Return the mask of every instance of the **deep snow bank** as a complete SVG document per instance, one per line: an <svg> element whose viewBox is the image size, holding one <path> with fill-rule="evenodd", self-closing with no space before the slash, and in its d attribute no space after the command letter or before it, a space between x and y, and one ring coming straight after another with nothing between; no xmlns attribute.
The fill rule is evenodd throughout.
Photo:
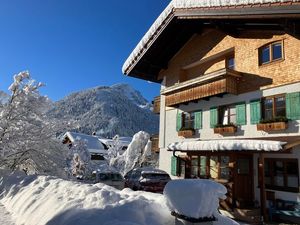
<svg viewBox="0 0 300 225"><path fill-rule="evenodd" d="M21 173L8 176L1 176L0 170L0 201L12 215L17 225L103 225L174 225L174 217L170 216L170 211L167 206L166 200L163 195L139 191L135 192L129 189L124 189L120 191L114 188L100 183L96 184L86 184L64 180L49 176L25 176ZM185 200L190 196L186 193L192 193L199 195L197 188L193 188L189 192L189 186L184 185L176 185L175 190L167 190L168 196L178 194L179 202L189 209L193 209L193 203L189 204L185 204ZM229 219L222 216L216 211L214 214L218 220L212 225L235 225L238 224ZM201 210L205 211L207 207L204 202ZM182 191L180 193L176 192L177 187Z"/></svg>
<svg viewBox="0 0 300 225"><path fill-rule="evenodd" d="M134 192L129 189L124 189L123 191L119 191L109 186L100 183L95 185L68 181L47 176L30 176L26 177L20 176L8 176L1 178L0 184L1 196L1 201L12 215L18 225L83 225L166 225L173 224L174 219L170 215L170 213L166 206L163 195L143 192Z"/></svg>

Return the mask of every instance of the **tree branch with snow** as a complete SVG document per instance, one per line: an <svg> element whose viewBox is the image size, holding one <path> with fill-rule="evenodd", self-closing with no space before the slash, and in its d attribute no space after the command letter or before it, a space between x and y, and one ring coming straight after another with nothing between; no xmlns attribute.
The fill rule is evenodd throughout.
<svg viewBox="0 0 300 225"><path fill-rule="evenodd" d="M0 108L0 167L4 168L8 168L12 170L23 170L28 173L41 173L61 175L65 165L65 147L55 138L58 134L71 126L70 122L54 119L49 119L46 114L51 104L50 100L46 97L40 95L39 90L44 84L34 81L30 76L29 71L24 71L14 75L14 80L9 89L11 93L8 101L3 103Z"/></svg>

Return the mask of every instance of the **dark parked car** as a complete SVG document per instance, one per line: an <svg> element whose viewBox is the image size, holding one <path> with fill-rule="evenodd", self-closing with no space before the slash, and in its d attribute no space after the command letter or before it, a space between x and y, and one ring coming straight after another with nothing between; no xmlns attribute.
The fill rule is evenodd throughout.
<svg viewBox="0 0 300 225"><path fill-rule="evenodd" d="M140 190L159 193L162 193L165 186L171 179L170 177L165 171L153 168L145 167L140 167L142 168L137 168L132 170L129 172L124 176L125 180L125 187L129 187L133 190Z"/></svg>
<svg viewBox="0 0 300 225"><path fill-rule="evenodd" d="M116 172L109 171L103 172L98 172L94 171L92 175L92 179L93 183L103 183L110 186L114 187L117 189L122 190L124 187L125 182L124 179L120 173Z"/></svg>

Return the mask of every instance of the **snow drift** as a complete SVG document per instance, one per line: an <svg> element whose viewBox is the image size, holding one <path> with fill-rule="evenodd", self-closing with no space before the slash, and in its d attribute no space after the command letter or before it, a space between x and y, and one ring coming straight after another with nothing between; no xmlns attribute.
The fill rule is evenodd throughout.
<svg viewBox="0 0 300 225"><path fill-rule="evenodd" d="M165 198L164 195L140 191L133 191L127 188L120 191L114 188L101 183L95 184L85 184L78 182L64 180L49 176L40 176L32 175L27 177L20 173L0 177L0 196L1 202L11 214L17 225L107 225L174 225L174 218L170 213L167 204L170 206L170 201ZM217 200L211 205L204 203L209 200L204 196L211 196L214 191L216 196L222 197L226 191L215 185L203 183L199 185L200 180L180 180L175 182L175 187L171 184L166 191L167 199L171 196L177 195L178 203L182 204L180 212L186 212L191 209L191 216L193 216L196 208L198 214L201 210L205 213L209 212L217 206ZM237 225L237 223L221 215L215 209L213 214L218 220L212 225ZM192 204L185 204L189 199L191 193L198 197L194 199ZM196 201L203 197L201 208L197 207L198 203ZM188 194L186 185L190 185L188 188ZM204 192L199 195L199 191ZM208 191L207 188L213 188Z"/></svg>
<svg viewBox="0 0 300 225"><path fill-rule="evenodd" d="M16 176L3 176L0 181L1 198L1 202L12 215L17 225L100 225L170 225L174 223L174 219L170 216L170 212L167 207L163 195L144 192L135 192L125 188L121 191L100 183L96 184L84 184L77 182L67 181L53 177L47 176L29 176L25 177L20 175Z"/></svg>

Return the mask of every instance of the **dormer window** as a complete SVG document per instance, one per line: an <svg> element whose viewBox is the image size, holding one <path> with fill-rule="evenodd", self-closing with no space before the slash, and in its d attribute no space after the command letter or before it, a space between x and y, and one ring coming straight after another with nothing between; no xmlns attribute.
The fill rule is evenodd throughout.
<svg viewBox="0 0 300 225"><path fill-rule="evenodd" d="M279 42L273 42L269 44L265 45L260 48L259 49L259 65L263 65L268 64L272 62L277 61L283 59L283 42L281 41L277 41Z"/></svg>

